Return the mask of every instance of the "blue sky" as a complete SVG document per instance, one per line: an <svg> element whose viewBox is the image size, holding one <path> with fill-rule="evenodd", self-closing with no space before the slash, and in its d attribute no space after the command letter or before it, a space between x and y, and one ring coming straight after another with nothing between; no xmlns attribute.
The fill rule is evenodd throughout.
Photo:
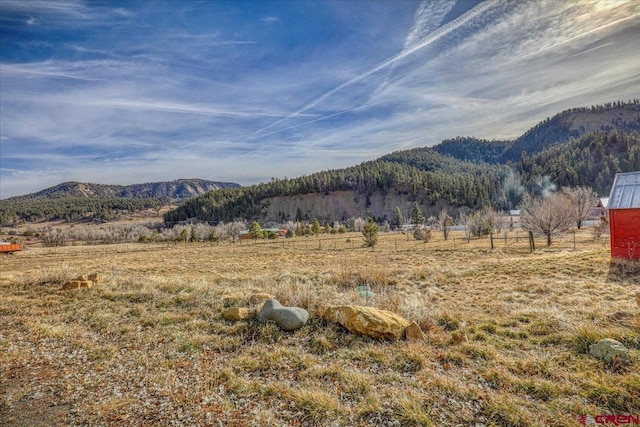
<svg viewBox="0 0 640 427"><path fill-rule="evenodd" d="M640 1L454 1L450 0L416 1L146 1L0 0L0 198L29 193L69 180L114 184L126 184L186 178L200 178L249 184L353 165L396 150L433 145L457 135L500 139L518 136L542 119L568 108L640 97Z"/></svg>

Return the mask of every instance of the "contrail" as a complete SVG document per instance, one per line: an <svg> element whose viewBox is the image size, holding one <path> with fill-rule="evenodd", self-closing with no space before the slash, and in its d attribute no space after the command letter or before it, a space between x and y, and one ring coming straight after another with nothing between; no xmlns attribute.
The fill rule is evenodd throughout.
<svg viewBox="0 0 640 427"><path fill-rule="evenodd" d="M533 52L522 57L525 58L529 56L536 55L542 52L570 42L580 38L613 26L625 21L636 18L640 15L640 13L635 13L635 14L628 16L592 29L576 35L572 37L549 46L541 49L541 50Z"/></svg>
<svg viewBox="0 0 640 427"><path fill-rule="evenodd" d="M375 73L392 65L419 50L423 49L464 24L492 7L500 1L498 0L487 0L457 18L437 29L426 38L413 46L384 61L372 69L360 75L353 78L329 91L290 115L260 129L254 132L254 135L258 134L287 120L289 120L303 113L321 103L331 96L345 88Z"/></svg>

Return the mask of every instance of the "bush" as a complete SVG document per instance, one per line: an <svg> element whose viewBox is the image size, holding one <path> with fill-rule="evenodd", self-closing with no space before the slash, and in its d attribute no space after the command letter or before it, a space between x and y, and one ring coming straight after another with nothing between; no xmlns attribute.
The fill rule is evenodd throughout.
<svg viewBox="0 0 640 427"><path fill-rule="evenodd" d="M423 240L425 243L430 241L432 237L432 233L431 229L425 228L418 228L414 231L413 235L414 239L419 240Z"/></svg>

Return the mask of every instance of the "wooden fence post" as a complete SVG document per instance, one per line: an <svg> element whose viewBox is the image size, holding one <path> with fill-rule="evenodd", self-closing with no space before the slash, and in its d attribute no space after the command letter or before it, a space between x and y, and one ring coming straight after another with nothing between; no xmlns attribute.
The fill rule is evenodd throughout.
<svg viewBox="0 0 640 427"><path fill-rule="evenodd" d="M529 240L530 252L534 252L535 250L535 245L533 233L534 232L530 231L528 232Z"/></svg>

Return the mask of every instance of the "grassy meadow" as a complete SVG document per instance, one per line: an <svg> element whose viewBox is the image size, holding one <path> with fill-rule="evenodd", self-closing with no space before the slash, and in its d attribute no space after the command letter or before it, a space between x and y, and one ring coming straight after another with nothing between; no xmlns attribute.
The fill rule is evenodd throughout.
<svg viewBox="0 0 640 427"><path fill-rule="evenodd" d="M579 415L640 414L640 314L633 295L640 287L640 264L632 262L611 262L608 245L585 230L565 236L547 248L541 238L532 254L523 233L506 241L496 238L493 251L488 238L466 242L458 231L446 242L438 232L427 244L396 234L380 233L380 243L372 250L361 247L362 236L354 233L324 239L308 238L212 245L204 243L136 244L35 248L0 257L0 426L90 425L95 426L474 426L577 426ZM395 312L420 325L428 338L423 342L386 342L355 335L320 318L326 307L339 304L370 305ZM221 319L221 311L232 306L260 308L251 295L264 292L276 296L283 304L307 308L312 318L296 332L282 332L273 324L259 324L255 320L232 322ZM588 345L604 337L616 338L631 350L632 364L607 365L589 356ZM99 272L105 280L91 289L62 290L62 283L79 275ZM357 285L369 285L375 296L367 299L356 292Z"/></svg>

